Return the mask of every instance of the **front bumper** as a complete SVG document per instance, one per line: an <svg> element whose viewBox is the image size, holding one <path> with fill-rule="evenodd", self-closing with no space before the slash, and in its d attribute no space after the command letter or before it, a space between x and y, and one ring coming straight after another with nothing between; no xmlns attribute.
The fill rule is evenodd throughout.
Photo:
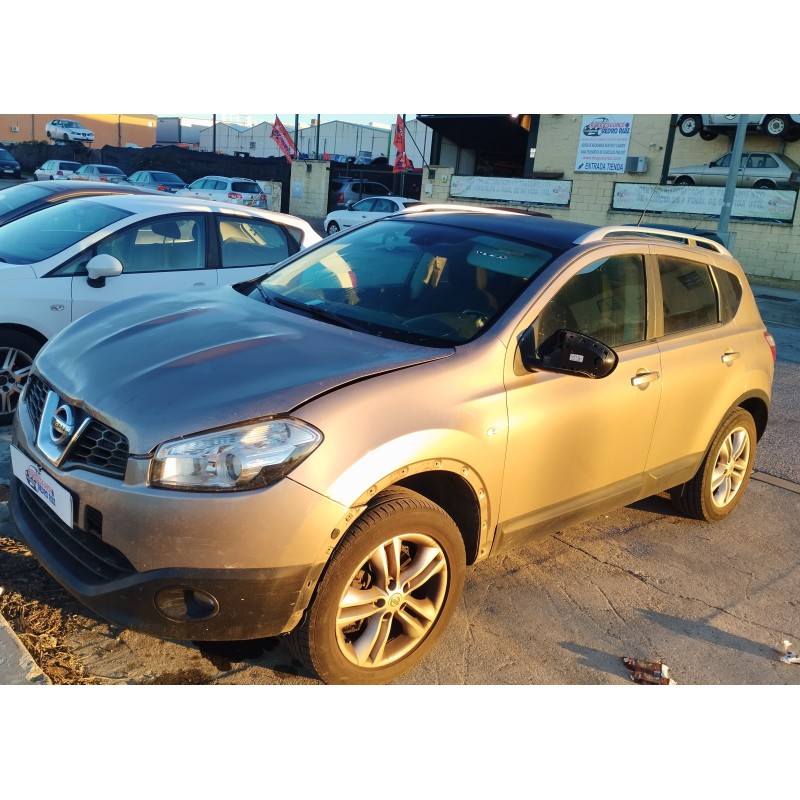
<svg viewBox="0 0 800 800"><path fill-rule="evenodd" d="M12 429L12 445L28 460L73 497L73 520L68 525L16 476L11 483L10 511L21 537L48 573L89 609L111 622L162 638L181 640L242 640L276 635L292 629L297 623L330 550L331 534L346 511L339 505L287 478L268 488L246 492L209 494L152 489L146 482L146 459L130 459L124 481L78 468L59 470L35 448L36 433L23 397Z"/></svg>
<svg viewBox="0 0 800 800"><path fill-rule="evenodd" d="M30 490L15 478L11 486L10 505L13 519L24 541L49 574L90 610L110 622L165 639L206 641L243 640L277 635L283 632L292 617L309 570L309 565L282 568L220 569L164 568L138 573L121 553L90 534L77 528L69 528L49 511ZM178 614L180 618L170 618L165 612ZM178 609L175 603L183 598L183 605Z"/></svg>

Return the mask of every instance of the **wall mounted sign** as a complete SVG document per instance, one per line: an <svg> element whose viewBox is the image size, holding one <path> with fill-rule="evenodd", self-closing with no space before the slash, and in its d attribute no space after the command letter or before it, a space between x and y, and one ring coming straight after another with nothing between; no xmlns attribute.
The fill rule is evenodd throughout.
<svg viewBox="0 0 800 800"><path fill-rule="evenodd" d="M610 115L604 116L584 115L579 138L575 172L624 173L632 126L633 115Z"/></svg>
<svg viewBox="0 0 800 800"><path fill-rule="evenodd" d="M612 199L613 210L682 213L698 214L705 216L719 216L722 209L725 187L670 186L635 183L615 183ZM743 189L735 189L731 217L742 219L774 220L788 222L793 221L797 199L797 192L790 190Z"/></svg>
<svg viewBox="0 0 800 800"><path fill-rule="evenodd" d="M451 177L450 196L454 198L462 198L568 206L570 201L572 182L565 180L549 180L487 177L483 176L459 176L455 175Z"/></svg>

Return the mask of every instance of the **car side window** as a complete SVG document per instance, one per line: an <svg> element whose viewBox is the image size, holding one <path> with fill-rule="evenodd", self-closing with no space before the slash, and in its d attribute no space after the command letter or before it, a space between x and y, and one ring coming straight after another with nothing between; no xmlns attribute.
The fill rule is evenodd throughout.
<svg viewBox="0 0 800 800"><path fill-rule="evenodd" d="M381 198L374 201L374 205L372 211L376 212L385 213L390 213L396 210L395 205L392 201L385 199Z"/></svg>
<svg viewBox="0 0 800 800"><path fill-rule="evenodd" d="M352 206L352 210L363 213L372 211L377 209L374 208L375 202L373 199L366 199L359 201Z"/></svg>
<svg viewBox="0 0 800 800"><path fill-rule="evenodd" d="M287 236L281 227L267 221L248 219L218 218L218 225L220 243L222 268L258 266L266 266L275 264L297 251L297 245L293 238Z"/></svg>
<svg viewBox="0 0 800 800"><path fill-rule="evenodd" d="M189 215L146 221L111 236L98 243L96 253L107 253L118 258L123 265L123 273L157 272L179 270L196 270L205 268L205 225L201 215Z"/></svg>
<svg viewBox="0 0 800 800"><path fill-rule="evenodd" d="M719 319L717 295L709 266L675 257L659 256L658 260L663 302L664 328L665 335L681 332L700 327L717 323Z"/></svg>
<svg viewBox="0 0 800 800"><path fill-rule="evenodd" d="M593 262L575 275L555 295L537 320L536 340L539 344L561 329L576 331L594 337L610 347L618 347L646 339L646 277L644 259L641 254L613 256Z"/></svg>

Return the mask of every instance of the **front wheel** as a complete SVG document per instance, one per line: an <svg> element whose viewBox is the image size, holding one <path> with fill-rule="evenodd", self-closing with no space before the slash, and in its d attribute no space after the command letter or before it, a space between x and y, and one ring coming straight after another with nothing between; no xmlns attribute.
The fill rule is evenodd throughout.
<svg viewBox="0 0 800 800"><path fill-rule="evenodd" d="M0 332L0 426L10 425L22 391L31 369L32 362L41 347L40 343L29 335L15 331Z"/></svg>
<svg viewBox="0 0 800 800"><path fill-rule="evenodd" d="M301 625L292 634L294 648L301 660L327 684L375 684L388 682L407 672L429 652L451 619L462 590L466 565L465 547L458 528L442 508L413 491L400 488L384 492L350 529L331 558Z"/></svg>
<svg viewBox="0 0 800 800"><path fill-rule="evenodd" d="M711 131L705 128L701 128L699 132L700 138L705 141L711 141L717 138L718 135L717 132Z"/></svg>
<svg viewBox="0 0 800 800"><path fill-rule="evenodd" d="M69 136L66 134L64 134L63 137L62 136L64 142L68 142L69 140Z"/></svg>
<svg viewBox="0 0 800 800"><path fill-rule="evenodd" d="M678 122L678 127L679 131L683 136L690 137L695 136L702 128L702 121L699 115L684 115Z"/></svg>
<svg viewBox="0 0 800 800"><path fill-rule="evenodd" d="M754 189L774 189L776 188L774 183L768 180L758 180L753 186Z"/></svg>
<svg viewBox="0 0 800 800"><path fill-rule="evenodd" d="M673 185L680 186L689 186L694 185L694 181L690 178L686 176L681 176L676 178Z"/></svg>
<svg viewBox="0 0 800 800"><path fill-rule="evenodd" d="M737 408L730 412L720 426L697 473L689 482L673 488L670 493L672 501L678 510L693 518L711 522L722 520L729 515L741 499L752 472L755 458L757 434L752 416L745 409Z"/></svg>
<svg viewBox="0 0 800 800"><path fill-rule="evenodd" d="M340 227L334 220L328 224L327 231L328 235L332 235L337 233L340 231Z"/></svg>

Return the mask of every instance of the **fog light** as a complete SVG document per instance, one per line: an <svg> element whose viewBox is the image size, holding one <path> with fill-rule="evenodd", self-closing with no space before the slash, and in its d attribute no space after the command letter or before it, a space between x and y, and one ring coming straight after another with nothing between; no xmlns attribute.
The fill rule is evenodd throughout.
<svg viewBox="0 0 800 800"><path fill-rule="evenodd" d="M203 621L211 618L219 612L219 603L214 597L205 591L181 587L167 587L159 591L155 597L155 605L159 612L169 619L181 622L198 621Z"/></svg>

